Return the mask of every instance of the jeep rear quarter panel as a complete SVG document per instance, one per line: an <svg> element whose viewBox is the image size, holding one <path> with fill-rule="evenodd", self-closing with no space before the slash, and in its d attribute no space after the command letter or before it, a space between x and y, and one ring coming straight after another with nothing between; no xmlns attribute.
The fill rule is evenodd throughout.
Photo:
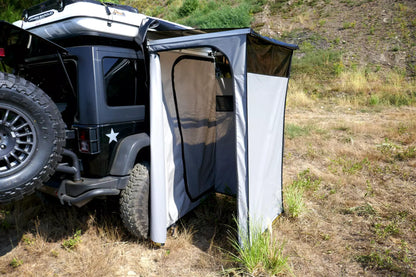
<svg viewBox="0 0 416 277"><path fill-rule="evenodd" d="M136 105L117 107L107 105L106 97L106 90L103 71L103 58L108 57L139 59L143 59L143 55L131 49L118 48L106 46L80 46L68 48L69 53L78 57L78 89L79 125L100 125L125 122L134 121L145 121L145 105Z"/></svg>
<svg viewBox="0 0 416 277"><path fill-rule="evenodd" d="M122 139L131 135L144 132L148 133L145 120L148 92L144 83L145 79L143 56L141 52L130 49L107 46L77 46L68 48L70 54L78 57L78 62L77 66L78 70L78 110L77 123L73 125L78 130L82 128L93 128L97 130L99 149L98 153L94 154L80 154L83 166L83 177L103 177L109 175L112 163L113 153L117 148ZM123 59L137 61L135 75L136 90L138 95L139 100L129 105L125 103L120 107L113 103L109 103L108 95L108 82L104 74L110 69L105 64L105 59ZM119 94L116 98L124 97L121 83ZM111 139L108 135L117 133L115 140Z"/></svg>

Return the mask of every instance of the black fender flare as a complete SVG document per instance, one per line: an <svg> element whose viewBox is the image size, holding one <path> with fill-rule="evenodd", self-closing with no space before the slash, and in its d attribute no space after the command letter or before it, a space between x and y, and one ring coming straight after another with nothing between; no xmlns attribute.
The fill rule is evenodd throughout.
<svg viewBox="0 0 416 277"><path fill-rule="evenodd" d="M110 175L116 176L120 176L129 175L130 171L134 166L137 156L141 149L150 146L150 138L148 134L144 133L137 134L126 137L121 140L115 152L113 160L110 171Z"/></svg>

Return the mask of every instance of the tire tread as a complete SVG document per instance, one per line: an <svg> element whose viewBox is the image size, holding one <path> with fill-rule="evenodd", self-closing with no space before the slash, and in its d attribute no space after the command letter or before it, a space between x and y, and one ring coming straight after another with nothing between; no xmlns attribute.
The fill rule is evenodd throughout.
<svg viewBox="0 0 416 277"><path fill-rule="evenodd" d="M149 234L149 164L143 164L137 163L134 167L131 172L128 184L121 194L120 201L120 213L124 225L130 233L140 239L147 239Z"/></svg>
<svg viewBox="0 0 416 277"><path fill-rule="evenodd" d="M31 194L53 175L58 164L61 161L63 149L65 145L65 125L58 109L50 97L39 88L32 83L20 77L11 74L0 72L0 89L12 90L16 93L24 95L26 99L41 108L47 116L52 124L50 127L53 131L54 139L51 153L48 160L36 176L30 180L6 191L0 191L0 203L7 203L21 199L26 195Z"/></svg>

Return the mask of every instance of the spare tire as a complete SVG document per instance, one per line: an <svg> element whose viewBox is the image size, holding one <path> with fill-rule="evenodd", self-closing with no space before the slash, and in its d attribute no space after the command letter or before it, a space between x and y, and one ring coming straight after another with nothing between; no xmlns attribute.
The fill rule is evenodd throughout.
<svg viewBox="0 0 416 277"><path fill-rule="evenodd" d="M58 109L52 100L39 88L27 80L13 75L0 72L0 203L6 203L21 199L32 192L50 178L54 172L61 157L65 141L65 125Z"/></svg>

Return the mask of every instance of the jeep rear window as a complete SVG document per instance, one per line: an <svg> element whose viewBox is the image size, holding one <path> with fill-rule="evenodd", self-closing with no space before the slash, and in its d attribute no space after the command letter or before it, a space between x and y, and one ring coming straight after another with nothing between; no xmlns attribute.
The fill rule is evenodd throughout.
<svg viewBox="0 0 416 277"><path fill-rule="evenodd" d="M143 60L130 59L126 58L121 58L105 57L103 60L103 67L105 87L106 91L107 103L108 106L120 106L143 105L145 104L145 76Z"/></svg>
<svg viewBox="0 0 416 277"><path fill-rule="evenodd" d="M66 78L61 64L56 61L45 61L32 64L28 64L19 69L19 75L30 81L47 93L56 104L62 115L63 119L67 126L71 126L76 119L77 113L76 114L77 97L72 90ZM65 66L71 80L73 88L77 89L77 67L76 60L65 60Z"/></svg>

